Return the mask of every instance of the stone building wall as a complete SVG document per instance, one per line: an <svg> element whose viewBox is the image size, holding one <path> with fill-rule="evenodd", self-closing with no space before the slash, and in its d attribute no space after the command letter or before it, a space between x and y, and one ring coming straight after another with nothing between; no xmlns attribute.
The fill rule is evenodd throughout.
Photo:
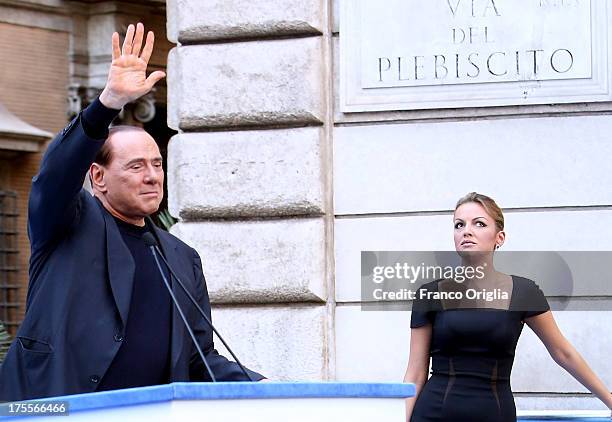
<svg viewBox="0 0 612 422"><path fill-rule="evenodd" d="M202 258L216 321L247 364L276 379L333 379L333 261L330 162L330 64L325 59L330 56L329 6L323 1L287 2L281 7L274 1L220 1L174 1L167 4L169 40L180 44L171 51L168 63L168 92L169 126L182 132L172 139L169 146L169 203L171 212L182 219L173 232L196 247Z"/></svg>
<svg viewBox="0 0 612 422"><path fill-rule="evenodd" d="M340 0L283 1L257 0L168 0L168 39L177 45L170 53L168 87L169 125L179 131L169 146L170 211L181 219L174 232L195 246L203 258L216 321L246 363L277 379L311 379L357 381L402 381L408 358L410 312L363 312L360 291L360 250L452 250L452 210L457 199L473 189L493 196L506 211L508 239L505 250L609 250L612 246L612 204L606 160L610 153L610 103L553 104L353 113L340 112ZM576 382L554 363L532 332L526 327L518 347L512 382L519 409L603 408ZM601 335L611 313L604 311L555 312L559 326L607 384L612 386L612 367L605 351L610 349L610 338ZM606 295L594 299L609 301Z"/></svg>

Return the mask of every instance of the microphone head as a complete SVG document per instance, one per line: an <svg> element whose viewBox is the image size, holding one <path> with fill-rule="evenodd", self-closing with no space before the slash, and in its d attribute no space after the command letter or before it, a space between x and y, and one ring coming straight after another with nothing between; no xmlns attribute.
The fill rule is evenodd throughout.
<svg viewBox="0 0 612 422"><path fill-rule="evenodd" d="M143 241L145 242L146 246L150 247L151 246L158 246L158 242L157 241L151 232L145 232L142 236Z"/></svg>

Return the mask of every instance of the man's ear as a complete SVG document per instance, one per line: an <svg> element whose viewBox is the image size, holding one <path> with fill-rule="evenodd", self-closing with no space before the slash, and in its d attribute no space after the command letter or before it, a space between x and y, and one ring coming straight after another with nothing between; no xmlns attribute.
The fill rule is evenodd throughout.
<svg viewBox="0 0 612 422"><path fill-rule="evenodd" d="M89 174L93 190L103 193L105 193L107 190L106 184L104 178L104 174L105 168L97 163L92 163L89 170Z"/></svg>

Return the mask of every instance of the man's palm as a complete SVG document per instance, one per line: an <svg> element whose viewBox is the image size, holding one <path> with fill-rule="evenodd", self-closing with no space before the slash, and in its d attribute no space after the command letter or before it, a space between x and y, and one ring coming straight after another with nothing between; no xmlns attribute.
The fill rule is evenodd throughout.
<svg viewBox="0 0 612 422"><path fill-rule="evenodd" d="M122 55L111 63L107 85L115 92L122 92L126 99L130 102L144 95L151 89L146 80L146 75L147 63L140 58L133 55Z"/></svg>
<svg viewBox="0 0 612 422"><path fill-rule="evenodd" d="M147 78L146 74L147 66L153 50L154 36L150 30L147 35L145 44L141 51L144 34L144 26L139 22L136 27L129 25L122 48L119 47L119 33L114 33L112 37L112 61L106 86L100 96L100 101L109 108L120 109L126 104L139 98L149 92L156 83L166 75L163 71L155 71Z"/></svg>

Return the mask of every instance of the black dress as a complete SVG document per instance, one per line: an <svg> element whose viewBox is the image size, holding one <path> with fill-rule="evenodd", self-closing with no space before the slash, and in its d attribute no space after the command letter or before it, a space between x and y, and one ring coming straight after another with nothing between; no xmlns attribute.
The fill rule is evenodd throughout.
<svg viewBox="0 0 612 422"><path fill-rule="evenodd" d="M550 309L543 293L532 280L512 275L512 293L508 309L462 309L442 310L439 303L435 304L430 300L415 300L411 320L411 329L432 323L430 354L432 361L432 374L423 387L416 401L410 422L448 421L457 422L516 422L516 411L510 384L510 377L516 346L526 318L543 313ZM429 291L437 291L439 280L420 287Z"/></svg>

